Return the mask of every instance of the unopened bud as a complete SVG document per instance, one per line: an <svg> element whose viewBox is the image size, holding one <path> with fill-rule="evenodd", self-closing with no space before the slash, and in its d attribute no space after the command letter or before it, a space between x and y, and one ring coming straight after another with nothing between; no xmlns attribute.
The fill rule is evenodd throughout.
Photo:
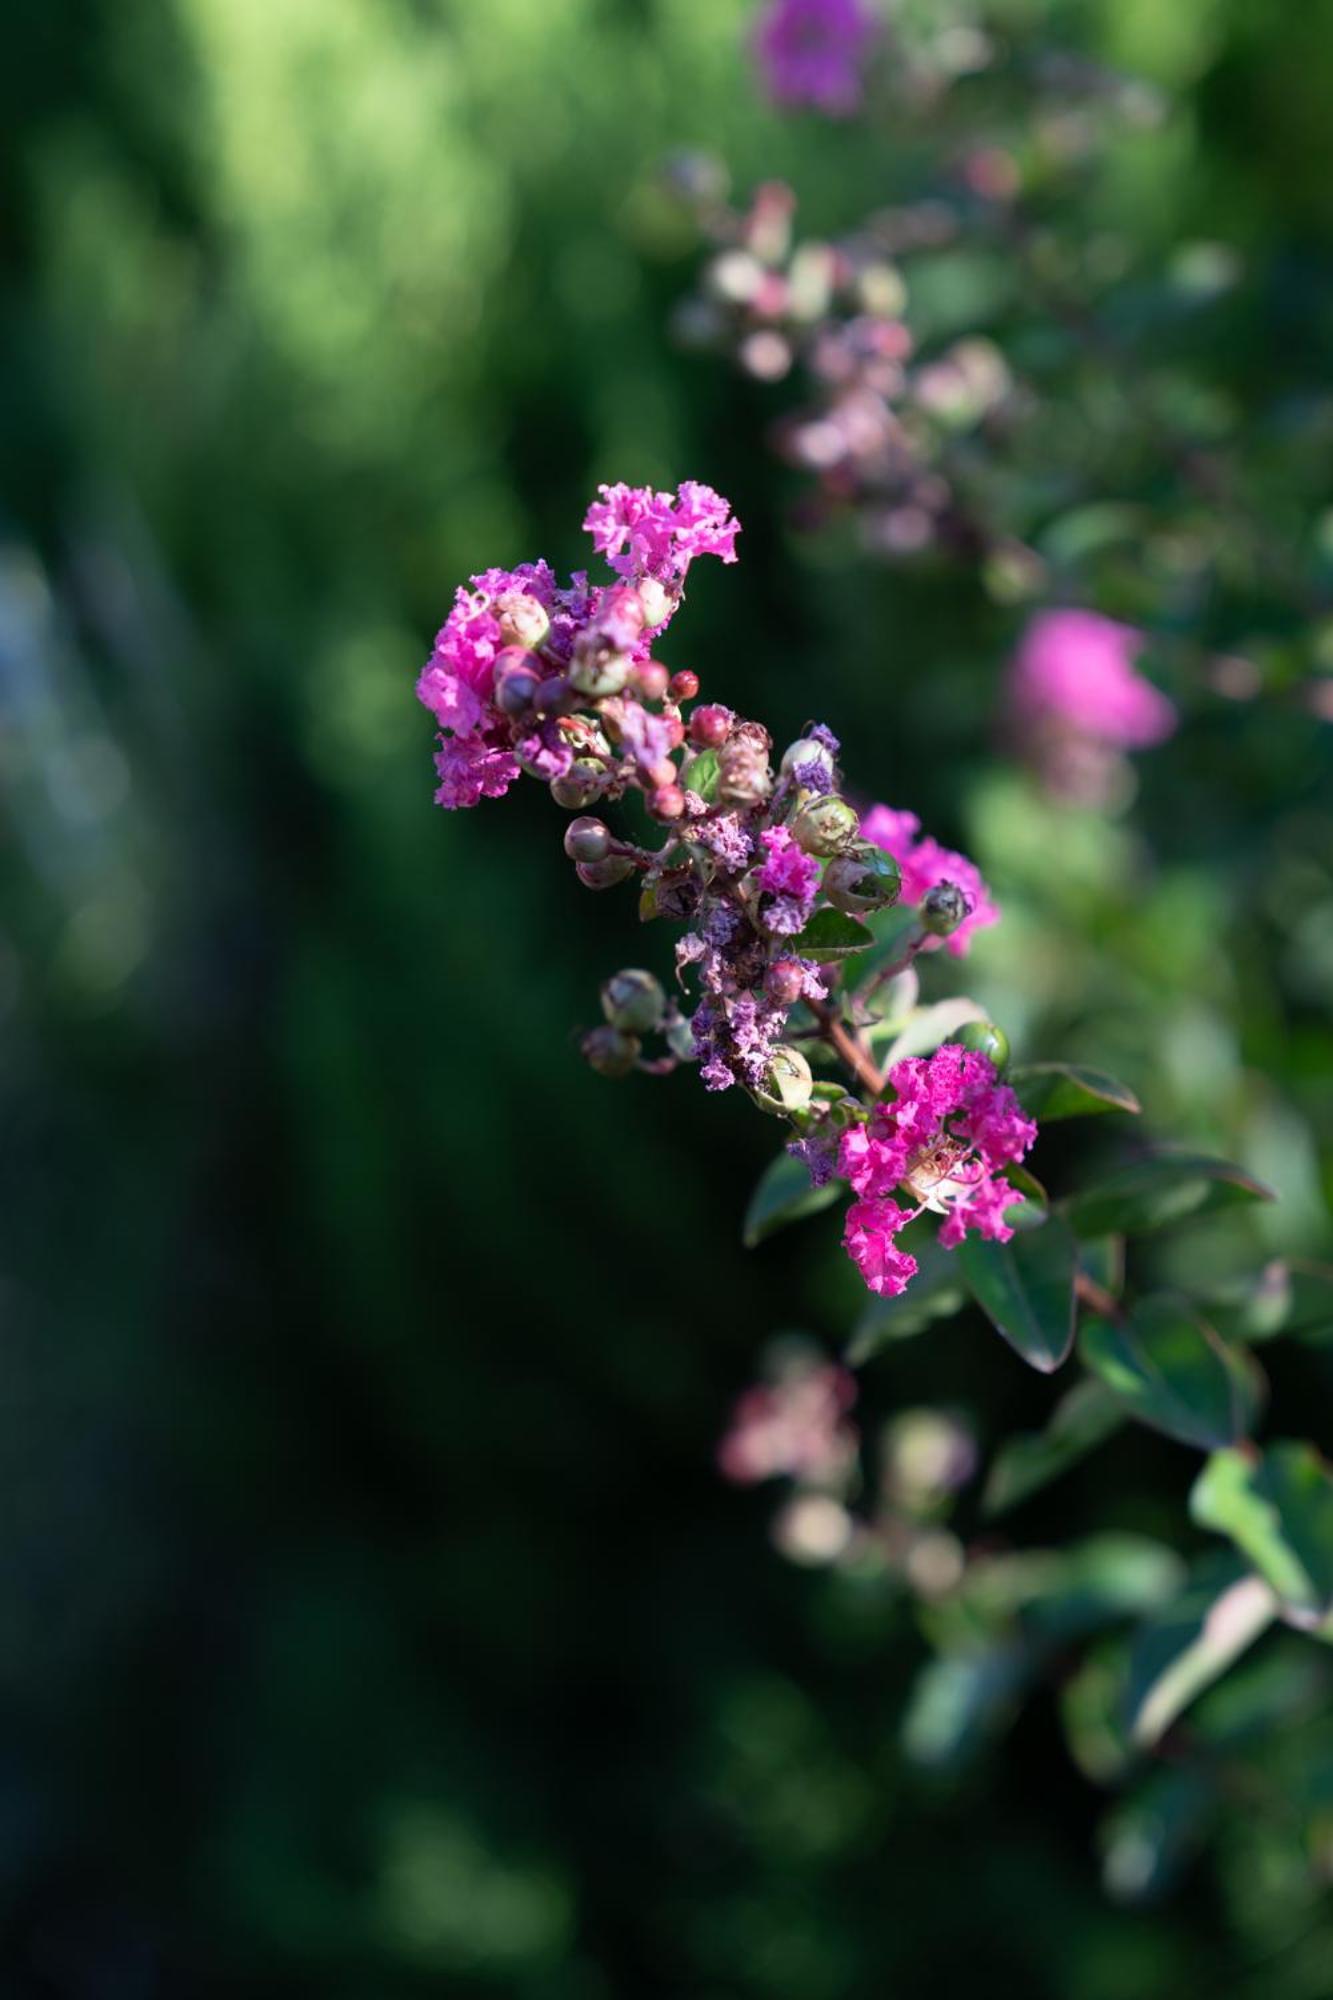
<svg viewBox="0 0 1333 2000"><path fill-rule="evenodd" d="M808 855L825 856L837 854L855 837L859 829L859 818L854 808L840 796L832 793L807 800L792 820L791 831L798 846Z"/></svg>
<svg viewBox="0 0 1333 2000"><path fill-rule="evenodd" d="M536 695L536 706L543 715L553 715L578 706L578 698L573 693L566 678L559 674L546 677L539 684Z"/></svg>
<svg viewBox="0 0 1333 2000"><path fill-rule="evenodd" d="M799 769L814 765L829 783L833 782L835 775L835 758L827 745L812 737L803 737L790 744L784 752L780 764L781 775L787 776Z"/></svg>
<svg viewBox="0 0 1333 2000"><path fill-rule="evenodd" d="M754 1093L756 1101L765 1109L782 1114L803 1110L811 1100L813 1079L809 1064L799 1050L788 1045L778 1044L772 1051L764 1082Z"/></svg>
<svg viewBox="0 0 1333 2000"><path fill-rule="evenodd" d="M598 863L606 858L610 850L612 835L603 821L592 817L582 816L570 822L565 831L563 845L568 858L578 863Z"/></svg>
<svg viewBox="0 0 1333 2000"><path fill-rule="evenodd" d="M637 584L637 593L642 609L645 628L654 630L666 622L671 614L673 600L665 586L657 578L645 577Z"/></svg>
<svg viewBox="0 0 1333 2000"><path fill-rule="evenodd" d="M600 861L576 864L576 873L579 880L584 886L594 890L608 889L622 882L635 871L633 861L625 856L609 854Z"/></svg>
<svg viewBox="0 0 1333 2000"><path fill-rule="evenodd" d="M497 707L511 719L525 714L535 706L541 681L540 673L533 670L532 655L516 647L506 649L497 657L494 696Z"/></svg>
<svg viewBox="0 0 1333 2000"><path fill-rule="evenodd" d="M890 906L897 901L902 885L898 865L891 856L875 848L865 848L854 854L844 854L833 859L825 869L822 880L823 892L834 906L845 913L859 915Z"/></svg>
<svg viewBox="0 0 1333 2000"><path fill-rule="evenodd" d="M987 1057L998 1074L1002 1074L1010 1061L1010 1044L1004 1031L990 1021L967 1022L951 1039L964 1048Z"/></svg>
<svg viewBox="0 0 1333 2000"><path fill-rule="evenodd" d="M686 794L678 783L670 783L657 788L648 795L646 802L648 813L654 820L666 824L679 820L686 812Z"/></svg>
<svg viewBox="0 0 1333 2000"><path fill-rule="evenodd" d="M535 596L519 589L504 594L496 601L495 614L499 623L503 644L531 650L541 645L549 634L550 620L547 610Z"/></svg>
<svg viewBox="0 0 1333 2000"><path fill-rule="evenodd" d="M655 789L673 785L677 779L677 768L671 757L664 757L652 765L645 774L650 786Z"/></svg>
<svg viewBox="0 0 1333 2000"><path fill-rule="evenodd" d="M725 805L748 806L765 801L772 789L772 776L769 764L770 740L766 731L755 723L743 722L735 728L719 752L718 799Z"/></svg>
<svg viewBox="0 0 1333 2000"><path fill-rule="evenodd" d="M766 995L776 1006L791 1007L803 996L806 970L796 959L779 959L769 966L764 977L764 989Z"/></svg>
<svg viewBox="0 0 1333 2000"><path fill-rule="evenodd" d="M632 669L631 680L642 698L651 702L660 701L666 694L670 678L668 669L658 661L648 660L638 664Z"/></svg>
<svg viewBox="0 0 1333 2000"><path fill-rule="evenodd" d="M580 1046L583 1057L598 1074L611 1078L622 1078L632 1071L640 1052L640 1043L634 1036L626 1034L611 1026L601 1026L589 1031L582 1039Z"/></svg>
<svg viewBox="0 0 1333 2000"><path fill-rule="evenodd" d="M557 804L567 809L578 810L592 803L601 793L604 783L604 772L600 765L586 759L575 760L569 771L552 781L550 788L552 797Z"/></svg>
<svg viewBox="0 0 1333 2000"><path fill-rule="evenodd" d="M690 701L697 697L699 690L699 679L697 674L690 670L679 670L670 677L668 691L672 699L677 702Z"/></svg>
<svg viewBox="0 0 1333 2000"><path fill-rule="evenodd" d="M628 682L631 664L627 655L608 649L600 643L594 642L575 652L568 674L569 682L581 693L593 699L618 694Z"/></svg>
<svg viewBox="0 0 1333 2000"><path fill-rule="evenodd" d="M688 732L691 743L699 749L717 749L728 739L734 719L733 711L720 704L708 704L694 710L690 718Z"/></svg>
<svg viewBox="0 0 1333 2000"><path fill-rule="evenodd" d="M666 1003L666 996L660 983L651 972L640 969L625 969L614 975L603 984L600 995L602 1008L609 1025L627 1034L642 1035L655 1031L661 1023Z"/></svg>
<svg viewBox="0 0 1333 2000"><path fill-rule="evenodd" d="M922 928L934 936L944 938L954 934L970 913L971 906L962 889L951 881L942 881L928 891L920 905L919 912Z"/></svg>

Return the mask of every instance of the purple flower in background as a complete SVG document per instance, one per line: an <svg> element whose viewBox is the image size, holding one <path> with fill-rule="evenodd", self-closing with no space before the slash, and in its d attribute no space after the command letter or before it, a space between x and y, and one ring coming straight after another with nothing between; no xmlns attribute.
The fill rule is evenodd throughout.
<svg viewBox="0 0 1333 2000"><path fill-rule="evenodd" d="M1000 914L978 869L970 859L921 834L919 819L914 814L877 804L863 816L861 830L865 838L895 858L902 872L902 904L919 904L929 891L946 882L955 884L966 899L968 913L955 932L942 942L953 956L965 955L973 933L998 921ZM924 949L937 948L941 939L928 939Z"/></svg>
<svg viewBox="0 0 1333 2000"><path fill-rule="evenodd" d="M1146 642L1139 630L1089 611L1071 609L1041 612L1030 620L1010 669L1007 694L1012 719L1021 727L1042 728L1053 725L1120 749L1144 748L1162 742L1174 732L1179 717L1173 704L1135 669L1134 662Z"/></svg>
<svg viewBox="0 0 1333 2000"><path fill-rule="evenodd" d="M835 117L851 116L862 104L864 64L877 31L875 20L859 0L770 0L755 26L754 47L768 93L776 104L788 107L809 106Z"/></svg>

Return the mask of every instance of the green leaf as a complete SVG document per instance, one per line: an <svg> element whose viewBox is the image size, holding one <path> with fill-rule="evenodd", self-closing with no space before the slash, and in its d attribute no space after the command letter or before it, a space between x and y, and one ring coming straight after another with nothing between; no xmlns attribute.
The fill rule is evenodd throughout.
<svg viewBox="0 0 1333 2000"><path fill-rule="evenodd" d="M903 1247L910 1247L918 1262L918 1271L904 1292L896 1297L871 1297L860 1315L844 1355L849 1366L859 1367L886 1346L921 1333L937 1321L953 1316L965 1303L966 1293L958 1270L956 1253L942 1249L928 1234L919 1244L905 1237Z"/></svg>
<svg viewBox="0 0 1333 2000"><path fill-rule="evenodd" d="M1097 1318L1086 1323L1080 1337L1080 1351L1087 1366L1111 1389L1128 1413L1139 1421L1185 1443L1209 1450L1233 1442L1247 1434L1261 1400L1263 1384L1257 1366L1244 1350L1230 1348L1181 1298L1159 1295L1142 1300L1124 1320L1115 1323Z"/></svg>
<svg viewBox="0 0 1333 2000"><path fill-rule="evenodd" d="M1290 1269L1280 1260L1274 1260L1258 1272L1227 1281L1208 1292L1196 1295L1197 1302L1210 1324L1225 1337L1252 1341L1269 1339L1281 1331L1289 1315L1292 1303L1292 1283Z"/></svg>
<svg viewBox="0 0 1333 2000"><path fill-rule="evenodd" d="M1113 1235L1081 1241L1079 1245L1079 1270L1106 1292L1118 1295L1124 1284L1124 1239Z"/></svg>
<svg viewBox="0 0 1333 2000"><path fill-rule="evenodd" d="M1044 1431L1016 1436L1003 1445L992 1464L982 1496L982 1513L992 1518L1025 1500L1058 1477L1121 1427L1125 1419L1123 1408L1105 1384L1095 1379L1084 1379L1060 1399Z"/></svg>
<svg viewBox="0 0 1333 2000"><path fill-rule="evenodd" d="M1205 1772L1188 1768L1154 1772L1133 1794L1119 1802L1109 1813L1098 1832L1103 1853L1102 1876L1106 1892L1117 1901L1129 1904L1146 1903L1168 1892L1202 1841L1218 1802L1214 1788Z"/></svg>
<svg viewBox="0 0 1333 2000"><path fill-rule="evenodd" d="M835 962L854 953L868 949L875 942L871 931L855 917L830 907L817 911L805 927L790 943L793 952L820 962Z"/></svg>
<svg viewBox="0 0 1333 2000"><path fill-rule="evenodd" d="M1005 1729L1016 1714L1032 1666L1021 1647L998 1647L979 1652L955 1653L934 1658L920 1670L911 1692L901 1728L904 1753L912 1763L930 1769L955 1769L962 1766Z"/></svg>
<svg viewBox="0 0 1333 2000"><path fill-rule="evenodd" d="M1026 1064L1013 1069L1007 1078L1027 1113L1037 1120L1048 1121L1112 1111L1138 1113L1142 1108L1132 1092L1113 1078L1094 1068L1054 1063Z"/></svg>
<svg viewBox="0 0 1333 2000"><path fill-rule="evenodd" d="M1044 1373L1050 1373L1066 1359L1074 1338L1076 1247L1071 1233L1057 1217L1050 1217L1038 1227L1017 1233L1009 1243L997 1243L970 1235L956 1252L963 1277L976 1301L1001 1334L1027 1363Z"/></svg>
<svg viewBox="0 0 1333 2000"><path fill-rule="evenodd" d="M745 1214L742 1235L744 1246L751 1249L783 1227L818 1213L830 1206L845 1193L844 1183L834 1179L818 1189L812 1186L808 1170L802 1161L783 1151L773 1160L761 1176L753 1192Z"/></svg>
<svg viewBox="0 0 1333 2000"><path fill-rule="evenodd" d="M884 1054L883 1065L886 1069L904 1058L925 1055L938 1049L950 1035L967 1023L986 1019L984 1011L974 1002L964 997L954 997L922 1008L914 1014Z"/></svg>
<svg viewBox="0 0 1333 2000"><path fill-rule="evenodd" d="M1257 1639L1277 1617L1279 1603L1270 1585L1229 1559L1223 1563L1209 1562L1201 1565L1189 1588L1176 1600L1148 1620L1136 1634L1131 1652L1125 1699L1127 1724L1132 1741L1140 1748L1151 1748L1193 1700L1215 1682Z"/></svg>
<svg viewBox="0 0 1333 2000"><path fill-rule="evenodd" d="M689 761L682 774L682 784L685 789L694 793L707 802L711 802L716 792L719 770L719 759L716 750L706 749L695 754Z"/></svg>
<svg viewBox="0 0 1333 2000"><path fill-rule="evenodd" d="M1110 1233L1132 1233L1154 1229L1234 1203L1275 1199L1272 1190L1231 1163L1206 1157L1180 1154L1162 1154L1142 1160L1119 1171L1101 1184L1072 1198L1065 1206L1070 1225L1079 1236L1098 1236Z"/></svg>
<svg viewBox="0 0 1333 2000"><path fill-rule="evenodd" d="M1202 1526L1228 1536L1278 1594L1295 1622L1313 1628L1333 1610L1333 1471L1311 1444L1281 1441L1262 1451L1229 1449L1214 1453L1190 1493L1191 1516Z"/></svg>
<svg viewBox="0 0 1333 2000"><path fill-rule="evenodd" d="M873 940L872 948L848 972L846 983L849 989L854 989L904 955L912 935L920 929L916 908L899 904L870 915L866 923Z"/></svg>
<svg viewBox="0 0 1333 2000"><path fill-rule="evenodd" d="M1288 1266L1292 1295L1287 1330L1295 1337L1318 1343L1333 1334L1333 1267L1310 1260L1291 1259Z"/></svg>

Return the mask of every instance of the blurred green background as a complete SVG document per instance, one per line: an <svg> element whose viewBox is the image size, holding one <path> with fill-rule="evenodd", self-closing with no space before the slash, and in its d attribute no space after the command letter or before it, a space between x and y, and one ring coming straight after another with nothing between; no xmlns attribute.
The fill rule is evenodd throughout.
<svg viewBox="0 0 1333 2000"><path fill-rule="evenodd" d="M48 0L6 20L0 310L0 824L5 1393L0 1399L0 1986L23 2000L289 1995L378 2000L440 1992L537 2000L806 2000L1017 1989L1039 2000L1225 1994L1323 2000L1333 1988L1333 1924L1245 1834L1156 1906L1107 1899L1093 1833L1104 1804L1068 1765L1048 1703L952 1785L906 1767L897 1722L923 1647L900 1605L784 1564L764 1539L768 1502L717 1480L713 1444L767 1334L795 1321L837 1342L857 1301L831 1219L745 1255L738 1218L774 1135L744 1102L706 1100L691 1077L607 1086L576 1055L607 970L667 953L622 900L576 890L540 787L457 817L431 809L430 729L411 684L456 585L470 570L544 553L563 571L586 558L577 523L598 479L715 483L746 524L737 568L700 565L669 656L785 740L814 712L839 731L858 782L978 850L1009 917L976 951L976 987L1026 1052L1101 1061L1142 1092L1152 1130L1226 1148L1282 1189L1259 1248L1322 1247L1333 1123L1333 849L1327 736L1309 716L1220 703L1145 772L1134 820L1052 819L996 760L990 718L1015 620L966 579L895 576L787 530L787 481L761 443L771 397L670 346L665 325L697 258L649 186L669 148L706 143L737 179L791 178L814 225L843 228L894 190L893 134L775 117L756 94L731 0ZM1042 6L1011 9L1164 83L1177 103L1105 195L1142 241L1235 240L1259 280L1216 365L1236 381L1308 370L1328 353L1333 6L1221 0ZM874 1398L967 1401L988 1436L1041 1419L1049 1393L966 1317L896 1359ZM1190 1467L1144 1435L1118 1442L1030 1531L1177 1518ZM1330 1445L1326 1368L1290 1384L1292 1424Z"/></svg>

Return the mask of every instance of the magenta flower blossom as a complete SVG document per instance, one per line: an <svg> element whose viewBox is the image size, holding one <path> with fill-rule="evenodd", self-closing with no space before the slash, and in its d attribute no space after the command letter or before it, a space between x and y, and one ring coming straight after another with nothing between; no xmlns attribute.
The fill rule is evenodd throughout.
<svg viewBox="0 0 1333 2000"><path fill-rule="evenodd" d="M685 481L675 495L625 487L605 488L584 523L620 580L598 587L578 572L564 589L544 561L487 570L460 588L415 691L439 727L437 804L455 810L504 794L523 769L546 781L564 776L575 757L563 716L552 712L539 721L521 703L502 710L497 693L497 669L520 668L530 676L532 689L569 671L576 657L624 659L625 671L649 661L652 637L662 631L676 608L683 579L695 555L714 554L731 563L738 526L721 496L699 482ZM627 697L621 707L619 741L644 773L663 763L679 741L678 728Z"/></svg>
<svg viewBox="0 0 1333 2000"><path fill-rule="evenodd" d="M737 1484L755 1483L773 1476L785 1476L821 1484L841 1479L848 1470L857 1450L858 1434L846 1414L857 1398L854 1378L839 1366L806 1364L788 1367L776 1382L752 1386L737 1401L729 1430L718 1450L718 1465L724 1476Z"/></svg>
<svg viewBox="0 0 1333 2000"><path fill-rule="evenodd" d="M762 917L766 930L788 937L800 931L809 918L819 882L819 867L817 861L803 852L787 827L779 825L766 830L759 836L768 856L755 873L755 882L765 895Z"/></svg>
<svg viewBox="0 0 1333 2000"><path fill-rule="evenodd" d="M919 903L930 890L947 881L960 889L969 907L965 919L948 939L928 938L923 949L935 949L942 941L954 956L964 955L975 932L999 921L1000 914L978 869L966 856L945 848L929 836L921 836L919 819L914 814L877 804L862 817L862 835L897 860L902 874L901 901L906 905Z"/></svg>
<svg viewBox="0 0 1333 2000"><path fill-rule="evenodd" d="M945 1248L955 1248L969 1231L1002 1243L1013 1235L1004 1213L1024 1199L1003 1177L1004 1166L1021 1160L1035 1140L1038 1130L985 1056L948 1044L927 1059L909 1058L895 1064L888 1076L896 1098L875 1105L867 1123L852 1127L842 1138L837 1166L858 1197L848 1211L843 1243L872 1291L895 1296L917 1271L916 1260L893 1240L925 1208L944 1215L938 1238ZM916 1204L909 1210L893 1197L903 1190Z"/></svg>
<svg viewBox="0 0 1333 2000"><path fill-rule="evenodd" d="M691 563L698 555L711 554L730 564L736 560L735 539L740 529L725 500L706 484L684 480L674 495L649 488L632 488L622 483L598 488L602 498L590 506L583 522L596 547L620 576L639 582L650 577L678 596Z"/></svg>
<svg viewBox="0 0 1333 2000"><path fill-rule="evenodd" d="M1134 628L1088 611L1074 609L1040 612L1028 624L1010 670L1007 693L1011 714L1019 726L1039 729L1051 725L1120 749L1146 748L1167 739L1177 727L1178 713L1172 702L1136 670L1134 663L1145 643L1144 635Z"/></svg>
<svg viewBox="0 0 1333 2000"><path fill-rule="evenodd" d="M859 108L863 95L863 70L878 29L875 20L859 0L770 0L755 25L754 48L768 93L776 104L786 107L808 106L835 117L849 116Z"/></svg>

